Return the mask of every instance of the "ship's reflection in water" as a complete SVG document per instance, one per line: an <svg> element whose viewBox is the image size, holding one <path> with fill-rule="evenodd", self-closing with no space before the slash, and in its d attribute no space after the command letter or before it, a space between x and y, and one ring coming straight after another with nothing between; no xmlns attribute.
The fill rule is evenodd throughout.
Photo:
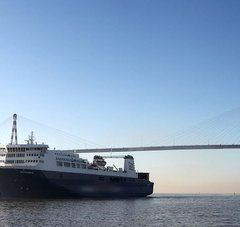
<svg viewBox="0 0 240 227"><path fill-rule="evenodd" d="M68 200L0 200L0 214L1 226L184 226L239 226L240 222L240 196L217 196L171 195L156 195L148 198L132 199L110 200L94 200L90 199Z"/></svg>

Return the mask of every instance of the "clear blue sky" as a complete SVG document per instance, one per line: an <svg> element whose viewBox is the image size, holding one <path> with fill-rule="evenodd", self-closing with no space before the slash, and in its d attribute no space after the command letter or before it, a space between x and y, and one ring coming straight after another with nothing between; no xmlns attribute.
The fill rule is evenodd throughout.
<svg viewBox="0 0 240 227"><path fill-rule="evenodd" d="M110 146L118 146L146 144L162 136L182 129L225 111L239 106L240 100L240 61L240 2L228 0L206 1L133 1L42 1L22 1L0 1L0 116L1 122L15 112L19 114L90 140ZM160 191L184 192L201 191L218 191L217 183L211 188L204 188L205 175L209 173L207 180L212 183L214 178L222 184L220 171L223 160L230 159L225 171L226 180L240 169L237 164L235 153L230 153L231 158L225 154L220 155L204 153L198 153L190 159L188 151L181 154L176 153L168 154L155 154L150 158L142 154L136 156L140 168L153 172L154 179L160 179L158 185ZM199 165L194 176L186 175L189 171L183 165L195 165L194 159ZM224 191L240 190L239 174L232 181L233 186ZM211 163L205 164L208 159L217 160L214 168ZM203 172L207 168L213 168L212 172ZM196 175L203 178L196 183ZM146 158L151 164L146 164L142 161ZM233 161L237 169L232 169ZM164 187L169 183L169 188ZM170 178L171 182L165 182ZM188 164L184 163L189 159Z"/></svg>

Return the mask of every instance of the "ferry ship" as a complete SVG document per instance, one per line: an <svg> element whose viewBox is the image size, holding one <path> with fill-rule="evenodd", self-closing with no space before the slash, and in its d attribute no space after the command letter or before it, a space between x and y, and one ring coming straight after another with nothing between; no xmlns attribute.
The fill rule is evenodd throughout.
<svg viewBox="0 0 240 227"><path fill-rule="evenodd" d="M37 144L34 140L34 136L32 132L25 144L18 144L17 139L17 115L13 114L13 123L11 141L8 145L0 147L0 198L60 198L109 197L123 198L130 197L144 197L153 193L153 182L149 181L149 173L136 172L133 156L127 155L121 157L124 158L124 168L119 168L110 166L106 166L105 156L95 155L92 162L82 158L73 150L50 150L47 144Z"/></svg>

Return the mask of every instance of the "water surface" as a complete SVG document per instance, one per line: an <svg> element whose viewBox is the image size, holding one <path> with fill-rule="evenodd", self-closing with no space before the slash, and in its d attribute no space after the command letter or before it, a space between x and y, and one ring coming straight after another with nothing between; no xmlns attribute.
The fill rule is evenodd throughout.
<svg viewBox="0 0 240 227"><path fill-rule="evenodd" d="M157 194L150 197L137 199L95 200L97 199L59 200L0 200L0 225L3 226L205 226L240 226L240 196L218 195L161 195Z"/></svg>

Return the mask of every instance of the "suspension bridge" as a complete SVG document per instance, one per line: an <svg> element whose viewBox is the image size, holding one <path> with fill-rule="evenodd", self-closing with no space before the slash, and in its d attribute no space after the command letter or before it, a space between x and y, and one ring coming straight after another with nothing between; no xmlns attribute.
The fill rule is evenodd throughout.
<svg viewBox="0 0 240 227"><path fill-rule="evenodd" d="M68 151L73 151L76 153L104 153L111 152L109 153L116 152L127 152L146 151L158 151L177 150L194 150L213 149L240 149L240 144L215 144L213 145L210 144L206 145L184 145L164 146L156 146L136 147L132 147L112 148L104 148L86 149L82 149L70 150Z"/></svg>
<svg viewBox="0 0 240 227"><path fill-rule="evenodd" d="M55 129L45 125L21 116L18 117L22 123L22 125L28 125L30 129L36 131L36 128L40 128L38 134L45 134L45 139L47 139L48 144L54 144L54 140L50 140L51 136L47 131L51 131L53 136L65 137L66 144L70 147L77 147L77 149L62 149L60 150L73 151L76 153L106 153L152 151L163 151L186 150L207 150L240 149L240 108L236 108L236 109L229 111L212 118L206 120L188 129L163 139L156 141L154 145L152 144L144 146L132 146L118 147L104 146L78 137L57 129ZM0 124L0 143L1 141L2 132L9 132L9 129L3 129L3 126L13 119L10 117ZM12 128L11 143L13 142L13 134L15 134L15 140L17 144L16 118L15 114ZM83 143L91 145L91 148L80 148ZM59 138L55 141L63 141L63 138ZM174 137L174 145L168 142L173 140ZM26 129L25 126L22 128ZM176 140L179 141L177 144Z"/></svg>

